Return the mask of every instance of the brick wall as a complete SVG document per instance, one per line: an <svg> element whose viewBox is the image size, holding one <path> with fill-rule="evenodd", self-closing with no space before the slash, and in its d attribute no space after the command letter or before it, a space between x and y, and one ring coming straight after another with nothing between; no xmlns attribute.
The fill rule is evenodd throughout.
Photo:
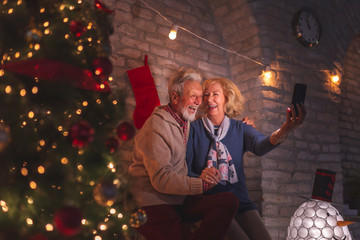
<svg viewBox="0 0 360 240"><path fill-rule="evenodd" d="M111 37L114 67L112 89L125 89L128 95L126 99L129 122L136 105L126 71L143 65L144 56L149 55L149 63L161 102L167 103L167 78L181 66L199 68L206 77L218 75L230 78L237 84L247 99L245 114L255 120L257 128L262 132L267 134L277 129L285 119L286 108L290 104L293 84L299 82L308 84L306 103L308 112L306 120L302 126L291 134L288 139L276 150L262 157L257 157L247 153L245 161L247 181L251 197L257 204L273 239L285 239L290 218L298 206L305 201L302 197L310 197L316 169L323 168L336 171L337 175L333 203L343 203L343 183L349 168L359 168L359 122L357 117L359 113L359 81L356 61L360 58L359 39L355 39L360 29L360 18L356 10L360 10L358 0L351 0L344 2L334 0L304 1L293 1L197 0L187 1L165 0L144 0L173 22L214 43L235 51L237 54L225 51L179 29L177 39L173 41L167 38L171 25L139 0L107 0L106 2L114 11L114 33ZM307 49L300 45L293 35L291 24L294 15L302 6L308 6L316 12L322 24L322 37L319 47L312 49ZM276 69L272 81L266 81L260 76L264 67L239 55L244 55ZM340 85L334 85L329 80L330 72L321 70L335 70L345 73ZM128 156L131 150L131 142L122 145L122 154Z"/></svg>

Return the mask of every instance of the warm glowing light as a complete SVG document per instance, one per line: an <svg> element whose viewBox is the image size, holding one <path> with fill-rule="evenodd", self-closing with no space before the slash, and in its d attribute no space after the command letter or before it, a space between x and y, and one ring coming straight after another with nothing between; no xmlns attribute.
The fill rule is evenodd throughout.
<svg viewBox="0 0 360 240"><path fill-rule="evenodd" d="M11 8L8 10L8 14L12 14L13 13L13 9Z"/></svg>
<svg viewBox="0 0 360 240"><path fill-rule="evenodd" d="M47 35L50 33L50 29L46 28L48 29L45 29L44 34Z"/></svg>
<svg viewBox="0 0 360 240"><path fill-rule="evenodd" d="M32 119L33 117L34 119L34 115L35 115L33 111L31 111L28 113L28 117Z"/></svg>
<svg viewBox="0 0 360 240"><path fill-rule="evenodd" d="M128 226L125 224L123 225L122 226L122 230L127 231L128 230Z"/></svg>
<svg viewBox="0 0 360 240"><path fill-rule="evenodd" d="M66 39L69 39L69 34L67 34L63 37Z"/></svg>
<svg viewBox="0 0 360 240"><path fill-rule="evenodd" d="M29 184L31 189L36 189L37 187L37 186L36 182L32 181L31 180L30 184Z"/></svg>
<svg viewBox="0 0 360 240"><path fill-rule="evenodd" d="M82 219L81 221L82 225L85 225L89 222L85 219Z"/></svg>
<svg viewBox="0 0 360 240"><path fill-rule="evenodd" d="M45 227L46 231L53 231L54 230L54 226L52 224L48 223L48 225L47 223Z"/></svg>
<svg viewBox="0 0 360 240"><path fill-rule="evenodd" d="M61 163L64 165L68 164L68 159L65 157L64 156L61 160Z"/></svg>
<svg viewBox="0 0 360 240"><path fill-rule="evenodd" d="M114 104L112 105L117 105L118 102L115 100L114 99L112 103Z"/></svg>
<svg viewBox="0 0 360 240"><path fill-rule="evenodd" d="M82 110L81 109L77 109L76 112L76 114L80 115L82 112Z"/></svg>
<svg viewBox="0 0 360 240"><path fill-rule="evenodd" d="M40 44L35 44L34 48L35 50L39 50L40 48Z"/></svg>
<svg viewBox="0 0 360 240"><path fill-rule="evenodd" d="M83 50L83 46L81 45L80 46L79 45L77 49L79 50L77 51L82 51Z"/></svg>
<svg viewBox="0 0 360 240"><path fill-rule="evenodd" d="M40 13L44 13L45 12L45 8L41 8L40 11Z"/></svg>
<svg viewBox="0 0 360 240"><path fill-rule="evenodd" d="M37 87L33 87L32 89L32 93L35 94L39 93L38 92L38 88Z"/></svg>
<svg viewBox="0 0 360 240"><path fill-rule="evenodd" d="M104 84L100 84L100 89L104 89L105 87L105 85Z"/></svg>
<svg viewBox="0 0 360 240"><path fill-rule="evenodd" d="M96 102L97 104L101 104L101 100L99 99L97 99Z"/></svg>
<svg viewBox="0 0 360 240"><path fill-rule="evenodd" d="M50 26L49 25L49 22L47 21L45 22L44 22L43 26L46 27Z"/></svg>
<svg viewBox="0 0 360 240"><path fill-rule="evenodd" d="M34 203L33 199L29 197L27 201L29 204L33 204Z"/></svg>
<svg viewBox="0 0 360 240"><path fill-rule="evenodd" d="M44 146L45 145L45 141L43 139L39 141L39 144L40 146Z"/></svg>
<svg viewBox="0 0 360 240"><path fill-rule="evenodd" d="M4 75L4 73L5 73L3 69L0 69L0 77Z"/></svg>
<svg viewBox="0 0 360 240"><path fill-rule="evenodd" d="M0 200L0 206L2 207L2 211L4 212L8 212L8 208L6 202L4 200Z"/></svg>
<svg viewBox="0 0 360 240"><path fill-rule="evenodd" d="M63 132L63 136L66 136L64 137L68 136L68 132L64 131L66 132Z"/></svg>
<svg viewBox="0 0 360 240"><path fill-rule="evenodd" d="M120 184L120 180L118 179L114 179L113 182L114 185L119 185Z"/></svg>
<svg viewBox="0 0 360 240"><path fill-rule="evenodd" d="M116 209L112 208L109 210L110 214L115 214L116 213Z"/></svg>
<svg viewBox="0 0 360 240"><path fill-rule="evenodd" d="M3 5L6 5L8 2L8 0L4 0L3 3Z"/></svg>
<svg viewBox="0 0 360 240"><path fill-rule="evenodd" d="M23 126L26 126L27 124L26 120L25 122L24 120L22 123Z"/></svg>
<svg viewBox="0 0 360 240"><path fill-rule="evenodd" d="M22 4L22 0L18 0L17 3L17 5L21 5Z"/></svg>
<svg viewBox="0 0 360 240"><path fill-rule="evenodd" d="M26 221L28 225L33 225L33 220L31 218L27 218Z"/></svg>
<svg viewBox="0 0 360 240"><path fill-rule="evenodd" d="M104 224L100 224L99 229L103 231L107 230L107 225Z"/></svg>
<svg viewBox="0 0 360 240"><path fill-rule="evenodd" d="M65 9L65 5L63 4L62 4L59 9L61 10L61 11Z"/></svg>
<svg viewBox="0 0 360 240"><path fill-rule="evenodd" d="M90 22L87 27L87 28L89 31L92 27L92 23Z"/></svg>
<svg viewBox="0 0 360 240"><path fill-rule="evenodd" d="M116 216L120 219L123 218L123 214L121 213L120 213Z"/></svg>
<svg viewBox="0 0 360 240"><path fill-rule="evenodd" d="M97 235L97 236L94 237L94 240L102 240L102 238L101 237Z"/></svg>
<svg viewBox="0 0 360 240"><path fill-rule="evenodd" d="M62 125L61 127L60 125L58 128L58 131L62 131L63 129Z"/></svg>
<svg viewBox="0 0 360 240"><path fill-rule="evenodd" d="M24 97L26 94L26 90L25 89L21 89L20 92L20 96Z"/></svg>
<svg viewBox="0 0 360 240"><path fill-rule="evenodd" d="M114 169L114 164L113 163L109 163L108 166L108 168L112 169L113 167Z"/></svg>
<svg viewBox="0 0 360 240"><path fill-rule="evenodd" d="M177 36L177 34L178 26L176 25L174 25L169 34L169 38L172 40L175 40Z"/></svg>
<svg viewBox="0 0 360 240"><path fill-rule="evenodd" d="M87 101L83 101L85 102L82 102L83 107L84 106L88 106L88 102Z"/></svg>
<svg viewBox="0 0 360 240"><path fill-rule="evenodd" d="M334 84L335 83L339 82L340 78L338 75L335 75L331 76L331 80Z"/></svg>
<svg viewBox="0 0 360 240"><path fill-rule="evenodd" d="M20 56L20 52L16 52L15 54L15 58L19 58Z"/></svg>
<svg viewBox="0 0 360 240"><path fill-rule="evenodd" d="M96 69L95 71L95 75L99 76L101 74L101 70L100 69Z"/></svg>
<svg viewBox="0 0 360 240"><path fill-rule="evenodd" d="M80 164L77 166L78 170L82 171L83 169L83 165Z"/></svg>
<svg viewBox="0 0 360 240"><path fill-rule="evenodd" d="M31 53L30 51L27 55L28 58L31 58L33 55L32 51Z"/></svg>
<svg viewBox="0 0 360 240"><path fill-rule="evenodd" d="M5 89L5 93L10 94L12 90L11 87L12 86L6 86Z"/></svg>
<svg viewBox="0 0 360 240"><path fill-rule="evenodd" d="M28 174L28 170L25 168L21 168L21 173L23 176L27 176Z"/></svg>
<svg viewBox="0 0 360 240"><path fill-rule="evenodd" d="M43 166L39 166L38 169L38 173L40 174L44 174L45 172L45 168Z"/></svg>
<svg viewBox="0 0 360 240"><path fill-rule="evenodd" d="M90 36L88 39L88 42L92 42L92 38Z"/></svg>
<svg viewBox="0 0 360 240"><path fill-rule="evenodd" d="M63 21L64 23L68 22L69 19L67 17L63 19Z"/></svg>
<svg viewBox="0 0 360 240"><path fill-rule="evenodd" d="M69 8L70 10L74 10L76 8L74 6L70 6Z"/></svg>

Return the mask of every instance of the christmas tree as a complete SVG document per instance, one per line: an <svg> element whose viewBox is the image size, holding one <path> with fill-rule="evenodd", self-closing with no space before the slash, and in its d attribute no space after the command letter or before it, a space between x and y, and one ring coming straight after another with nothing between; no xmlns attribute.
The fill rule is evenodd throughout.
<svg viewBox="0 0 360 240"><path fill-rule="evenodd" d="M109 59L111 52L109 37L113 30L111 23L111 12L101 1L69 0L8 0L3 0L0 4L0 145L0 159L2 166L0 173L0 239L56 240L61 239L93 239L97 240L116 239L129 239L131 226L141 223L145 218L144 212L138 211L131 220L124 208L127 197L128 180L125 174L125 168L115 153L120 143L133 137L134 129L131 124L122 121L124 113L123 93L118 91L116 95L110 88L112 65Z"/></svg>

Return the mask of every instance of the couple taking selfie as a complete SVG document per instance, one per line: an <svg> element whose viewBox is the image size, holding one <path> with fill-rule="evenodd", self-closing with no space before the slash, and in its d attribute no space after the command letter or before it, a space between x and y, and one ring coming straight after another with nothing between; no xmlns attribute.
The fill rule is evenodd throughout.
<svg viewBox="0 0 360 240"><path fill-rule="evenodd" d="M248 151L260 156L274 149L284 140L291 131L303 122L306 112L302 103L292 105L286 111L286 119L284 123L278 125L281 127L267 137L255 129L251 121L234 119L243 113L244 99L236 85L228 79L220 77L210 78L203 83L200 73L193 69L179 69L168 82L169 104L156 107L135 138L131 164L129 168L129 173L132 178L132 185L131 190L138 207L142 208L147 213L147 222L136 229L143 237L149 240L178 240L197 239L212 240L231 239L270 240L271 238L258 212L256 205L250 200L245 180L243 157L244 153ZM190 227L190 222L197 222L196 227Z"/></svg>

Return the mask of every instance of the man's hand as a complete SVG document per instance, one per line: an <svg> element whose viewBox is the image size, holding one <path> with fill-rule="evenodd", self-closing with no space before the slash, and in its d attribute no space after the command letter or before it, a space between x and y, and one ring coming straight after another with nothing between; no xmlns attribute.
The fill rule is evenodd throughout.
<svg viewBox="0 0 360 240"><path fill-rule="evenodd" d="M251 119L250 120L247 116L245 117L244 117L242 121L244 121L242 122L253 127L254 128L256 128L254 121Z"/></svg>

